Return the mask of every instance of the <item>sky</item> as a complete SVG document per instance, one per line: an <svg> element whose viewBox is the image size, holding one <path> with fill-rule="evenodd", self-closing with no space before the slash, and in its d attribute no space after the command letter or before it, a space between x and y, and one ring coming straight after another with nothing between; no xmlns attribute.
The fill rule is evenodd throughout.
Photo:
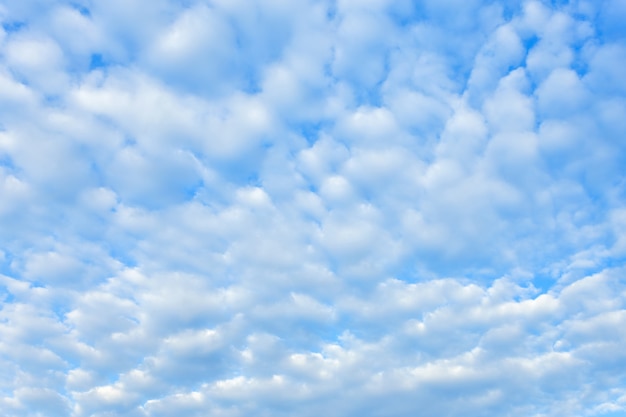
<svg viewBox="0 0 626 417"><path fill-rule="evenodd" d="M0 0L0 415L7 417L321 417L491 417L625 417L626 409L626 0Z"/></svg>

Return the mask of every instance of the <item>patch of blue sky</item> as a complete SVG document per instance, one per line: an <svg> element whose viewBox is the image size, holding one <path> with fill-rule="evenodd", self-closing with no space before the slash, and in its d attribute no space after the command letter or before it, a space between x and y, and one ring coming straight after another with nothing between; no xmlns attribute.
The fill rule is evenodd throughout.
<svg viewBox="0 0 626 417"><path fill-rule="evenodd" d="M309 145L313 145L319 138L321 133L325 131L329 126L329 124L322 121L314 121L308 122L298 123L294 128L299 130L303 138L305 138Z"/></svg>
<svg viewBox="0 0 626 417"><path fill-rule="evenodd" d="M15 174L16 168L15 164L11 155L7 153L5 154L0 153L0 167L4 173L8 172L9 173Z"/></svg>
<svg viewBox="0 0 626 417"><path fill-rule="evenodd" d="M86 2L82 4L77 2L70 2L70 6L74 9L78 11L82 16L86 17L91 18L91 13L89 8Z"/></svg>
<svg viewBox="0 0 626 417"><path fill-rule="evenodd" d="M90 56L89 70L91 71L97 69L106 68L108 65L106 60L103 55L104 54L99 53L95 53Z"/></svg>
<svg viewBox="0 0 626 417"><path fill-rule="evenodd" d="M1 284L0 289L0 311L3 309L4 305L14 302L15 298L14 294L10 292L6 286Z"/></svg>
<svg viewBox="0 0 626 417"><path fill-rule="evenodd" d="M626 417L626 410L617 410L615 411L603 412L596 414L595 415L595 416L600 417Z"/></svg>
<svg viewBox="0 0 626 417"><path fill-rule="evenodd" d="M26 27L26 22L20 21L9 21L7 22L3 22L2 24L2 28L3 28L5 32L10 33L18 32Z"/></svg>

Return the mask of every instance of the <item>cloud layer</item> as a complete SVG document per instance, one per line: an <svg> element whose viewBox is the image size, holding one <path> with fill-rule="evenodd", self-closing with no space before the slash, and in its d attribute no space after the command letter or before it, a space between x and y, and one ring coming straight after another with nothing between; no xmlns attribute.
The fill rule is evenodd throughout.
<svg viewBox="0 0 626 417"><path fill-rule="evenodd" d="M626 103L625 1L392 1L384 0L44 1L9 0L0 5L0 409L4 416L405 416L626 416L626 172Z"/></svg>

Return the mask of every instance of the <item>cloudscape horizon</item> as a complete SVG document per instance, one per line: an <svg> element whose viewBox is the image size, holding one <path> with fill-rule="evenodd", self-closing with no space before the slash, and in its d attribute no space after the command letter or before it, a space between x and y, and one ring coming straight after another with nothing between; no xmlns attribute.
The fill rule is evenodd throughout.
<svg viewBox="0 0 626 417"><path fill-rule="evenodd" d="M4 0L0 4L0 414L5 417L155 417L160 416L419 417L625 417L626 408L626 1L622 0L38 0Z"/></svg>

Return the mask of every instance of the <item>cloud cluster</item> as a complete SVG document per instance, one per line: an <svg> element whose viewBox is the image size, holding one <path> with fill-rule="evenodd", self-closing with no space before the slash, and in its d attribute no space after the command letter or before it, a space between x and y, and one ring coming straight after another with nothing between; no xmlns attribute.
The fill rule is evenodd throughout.
<svg viewBox="0 0 626 417"><path fill-rule="evenodd" d="M626 253L626 145L626 85L620 69L626 65L625 3L621 0L552 2L426 0L421 2L376 0L150 1L20 1L0 4L0 411L7 416L395 416L406 415L617 416L626 411L626 271L622 266Z"/></svg>

